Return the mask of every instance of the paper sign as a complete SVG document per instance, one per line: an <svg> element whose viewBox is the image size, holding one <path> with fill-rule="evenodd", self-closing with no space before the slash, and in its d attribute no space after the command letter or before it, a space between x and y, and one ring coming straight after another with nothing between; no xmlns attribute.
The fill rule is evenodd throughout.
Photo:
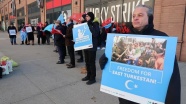
<svg viewBox="0 0 186 104"><path fill-rule="evenodd" d="M16 35L16 30L9 30L9 34L12 35Z"/></svg>
<svg viewBox="0 0 186 104"><path fill-rule="evenodd" d="M32 32L32 27L26 27L26 32L28 33Z"/></svg>

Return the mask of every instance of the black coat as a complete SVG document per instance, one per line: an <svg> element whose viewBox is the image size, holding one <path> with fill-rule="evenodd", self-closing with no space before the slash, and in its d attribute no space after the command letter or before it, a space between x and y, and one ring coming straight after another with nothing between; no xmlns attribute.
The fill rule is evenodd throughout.
<svg viewBox="0 0 186 104"><path fill-rule="evenodd" d="M64 46L65 44L65 38L60 34L54 34L55 38L54 37L55 41L55 45L58 46ZM57 27L56 25L56 29L61 31L62 33L62 26L58 25Z"/></svg>
<svg viewBox="0 0 186 104"><path fill-rule="evenodd" d="M65 42L66 46L73 46L74 44L73 40L72 42L73 38L73 28L74 24L72 23L70 24L69 24L66 30L65 38Z"/></svg>
<svg viewBox="0 0 186 104"><path fill-rule="evenodd" d="M16 39L16 35L11 35L9 34L9 30L15 30L17 34L17 30L15 26L9 26L7 31L9 35L9 38L14 38L15 37Z"/></svg>
<svg viewBox="0 0 186 104"><path fill-rule="evenodd" d="M167 95L166 94L165 104L180 104L181 96L181 88L180 75L178 63L176 57L175 58L174 65L173 74L172 74L168 88ZM131 34L147 35L162 36L168 36L168 35L160 31L156 30L153 27L153 23L152 25L148 25L141 31L140 32L135 29L132 27L130 28L131 32ZM103 69L107 61L107 57L106 59L105 54L103 54L99 61L101 68ZM120 104L138 104L125 99L119 98Z"/></svg>
<svg viewBox="0 0 186 104"><path fill-rule="evenodd" d="M88 25L90 30L92 34L92 40L93 48L87 49L90 51L97 51L98 41L98 36L100 35L100 31L99 24L96 20L96 22L92 22L90 23L89 21Z"/></svg>
<svg viewBox="0 0 186 104"><path fill-rule="evenodd" d="M37 37L41 37L43 34L43 32L40 26L37 26L36 30L37 28Z"/></svg>
<svg viewBox="0 0 186 104"><path fill-rule="evenodd" d="M22 27L23 28L25 27L21 25L18 29L18 31L21 31Z"/></svg>

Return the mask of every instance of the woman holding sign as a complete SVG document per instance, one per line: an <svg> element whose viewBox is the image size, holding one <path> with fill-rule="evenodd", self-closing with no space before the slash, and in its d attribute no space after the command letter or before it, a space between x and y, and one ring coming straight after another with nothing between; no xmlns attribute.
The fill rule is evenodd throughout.
<svg viewBox="0 0 186 104"><path fill-rule="evenodd" d="M11 44L13 45L17 45L16 40L16 36L17 32L16 28L13 24L12 22L8 28L8 32Z"/></svg>

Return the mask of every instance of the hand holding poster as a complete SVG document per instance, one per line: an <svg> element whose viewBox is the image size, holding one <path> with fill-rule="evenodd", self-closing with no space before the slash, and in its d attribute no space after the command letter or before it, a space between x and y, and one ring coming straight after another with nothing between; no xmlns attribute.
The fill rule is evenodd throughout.
<svg viewBox="0 0 186 104"><path fill-rule="evenodd" d="M26 27L26 32L28 33L32 32L32 27L28 26L30 27Z"/></svg>
<svg viewBox="0 0 186 104"><path fill-rule="evenodd" d="M100 90L103 92L122 98L138 103L143 104L164 104L168 86L172 74L175 57L177 38L173 37L147 36L120 34L109 34L107 39L106 50L105 54L108 59L108 61L103 71L101 86Z"/></svg>
<svg viewBox="0 0 186 104"><path fill-rule="evenodd" d="M9 34L12 35L16 35L16 30L9 30Z"/></svg>
<svg viewBox="0 0 186 104"><path fill-rule="evenodd" d="M73 32L73 39L75 43L74 45L75 51L80 50L91 48L93 47L92 42L92 33L91 33L87 24L88 23L82 23L84 24L74 25Z"/></svg>

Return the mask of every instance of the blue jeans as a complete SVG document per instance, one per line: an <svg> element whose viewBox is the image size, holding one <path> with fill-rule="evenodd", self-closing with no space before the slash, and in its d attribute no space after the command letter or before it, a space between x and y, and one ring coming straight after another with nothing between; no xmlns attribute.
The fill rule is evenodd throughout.
<svg viewBox="0 0 186 104"><path fill-rule="evenodd" d="M9 39L11 40L10 41L12 45L15 44L16 44L16 38L14 37Z"/></svg>

